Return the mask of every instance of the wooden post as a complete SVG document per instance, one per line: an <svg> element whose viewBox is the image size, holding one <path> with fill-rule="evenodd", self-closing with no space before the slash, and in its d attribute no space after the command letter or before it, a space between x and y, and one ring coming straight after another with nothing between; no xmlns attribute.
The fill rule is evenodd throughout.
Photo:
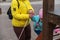
<svg viewBox="0 0 60 40"><path fill-rule="evenodd" d="M52 0L48 0L48 11L54 11L54 2L56 1Z"/></svg>
<svg viewBox="0 0 60 40"><path fill-rule="evenodd" d="M47 20L48 22L47 18L48 10L48 0L43 0L43 40L49 40L49 31L47 23L48 24Z"/></svg>
<svg viewBox="0 0 60 40"><path fill-rule="evenodd" d="M55 24L53 23L49 24L48 22L49 31L49 35L47 36L49 36L49 40L53 40L53 30L55 26ZM48 13L51 12L53 12L52 15L54 12L54 0L48 0ZM50 20L53 22L51 19ZM47 14L47 16L48 16L48 15ZM50 14L50 16L51 16L51 15ZM48 19L47 18L47 20L48 20Z"/></svg>
<svg viewBox="0 0 60 40"><path fill-rule="evenodd" d="M43 40L53 40L53 32L52 28L53 30L52 26L49 26L48 22L49 22L48 18L49 20L48 15L49 11L54 11L54 0L43 0L43 14L44 12L43 16L44 14L43 21ZM53 24L52 23L52 25L53 25Z"/></svg>

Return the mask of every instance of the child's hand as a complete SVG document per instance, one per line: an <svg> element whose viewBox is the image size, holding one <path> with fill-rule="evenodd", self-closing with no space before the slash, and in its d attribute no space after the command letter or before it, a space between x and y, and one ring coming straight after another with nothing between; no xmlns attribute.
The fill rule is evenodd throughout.
<svg viewBox="0 0 60 40"><path fill-rule="evenodd" d="M38 26L39 26L39 23L35 24Z"/></svg>

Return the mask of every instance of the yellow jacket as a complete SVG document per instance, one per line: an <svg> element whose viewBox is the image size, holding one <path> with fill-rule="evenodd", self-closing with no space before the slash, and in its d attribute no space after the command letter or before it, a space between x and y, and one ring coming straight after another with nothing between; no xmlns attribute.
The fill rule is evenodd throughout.
<svg viewBox="0 0 60 40"><path fill-rule="evenodd" d="M29 16L28 10L29 11L30 9L34 10L33 9L29 1L30 0L18 0L20 6L19 7L18 9L18 4L16 0L12 0L11 6L11 10L13 18L12 21L12 25L16 27L23 27L25 25L26 21L30 19ZM29 23L28 21L27 26Z"/></svg>

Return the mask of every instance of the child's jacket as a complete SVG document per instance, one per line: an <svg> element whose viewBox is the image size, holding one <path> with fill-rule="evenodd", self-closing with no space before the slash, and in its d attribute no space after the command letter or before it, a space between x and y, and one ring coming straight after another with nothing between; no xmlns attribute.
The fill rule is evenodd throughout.
<svg viewBox="0 0 60 40"><path fill-rule="evenodd" d="M12 0L11 6L11 10L13 18L12 21L12 25L16 27L23 27L25 24L26 20L29 20L29 14L28 12L31 8L33 11L33 9L29 1L30 0L18 0L19 4L19 8L18 9L18 4L16 0ZM28 23L27 26L29 23L28 21Z"/></svg>
<svg viewBox="0 0 60 40"><path fill-rule="evenodd" d="M34 26L35 30L39 30L42 31L42 21L40 19L39 15L36 15L32 17L32 21L34 21L34 25L33 26ZM36 25L38 21L39 22L39 26ZM39 20L40 20L40 21ZM37 27L36 26L37 26ZM35 27L36 27L36 28Z"/></svg>

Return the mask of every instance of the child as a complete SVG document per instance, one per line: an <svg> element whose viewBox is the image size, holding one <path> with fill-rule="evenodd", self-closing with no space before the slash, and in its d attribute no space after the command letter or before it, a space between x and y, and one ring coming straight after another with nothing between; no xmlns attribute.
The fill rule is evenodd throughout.
<svg viewBox="0 0 60 40"><path fill-rule="evenodd" d="M42 9L40 9L39 14L40 15L35 15L31 18L34 23L33 26L34 26L34 30L37 34L38 36L42 30L42 17L43 19L42 12L43 12Z"/></svg>

